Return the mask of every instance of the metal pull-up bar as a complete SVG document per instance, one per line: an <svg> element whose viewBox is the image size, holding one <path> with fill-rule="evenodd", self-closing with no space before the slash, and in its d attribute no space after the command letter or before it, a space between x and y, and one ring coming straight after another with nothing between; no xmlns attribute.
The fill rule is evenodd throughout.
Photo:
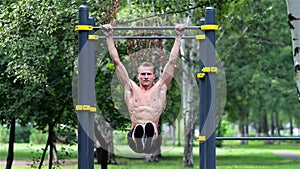
<svg viewBox="0 0 300 169"><path fill-rule="evenodd" d="M118 27L113 27L113 30L121 31L122 30L174 30L175 28L175 26L139 26L135 27L131 26L130 27L126 26L116 26ZM200 26L186 26L185 29L190 30L218 30L218 25L204 25ZM101 26L83 25L77 25L75 28L76 31L81 30L86 30L90 31L95 30L101 30L104 28Z"/></svg>
<svg viewBox="0 0 300 169"><path fill-rule="evenodd" d="M113 36L113 39L175 39L175 36ZM201 40L205 39L205 36L200 36L196 35L198 36L183 36L182 39L196 39ZM94 40L102 39L106 39L106 37L104 36L98 36L97 38L96 36Z"/></svg>
<svg viewBox="0 0 300 169"><path fill-rule="evenodd" d="M130 26L131 27L125 26L116 26L118 27L113 27L113 30L174 30L175 28L175 26L134 26L136 27ZM186 26L185 29L192 29L196 30L198 29L199 31L200 27L201 26ZM102 30L103 27L101 26L97 27L93 27L94 30Z"/></svg>

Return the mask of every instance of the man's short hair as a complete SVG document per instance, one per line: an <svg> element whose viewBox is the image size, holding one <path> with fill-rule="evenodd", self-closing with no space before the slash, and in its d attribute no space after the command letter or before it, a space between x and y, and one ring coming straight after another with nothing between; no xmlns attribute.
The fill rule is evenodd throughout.
<svg viewBox="0 0 300 169"><path fill-rule="evenodd" d="M142 67L152 67L153 69L153 73L155 73L155 69L154 65L150 62L143 62L138 68L138 73Z"/></svg>

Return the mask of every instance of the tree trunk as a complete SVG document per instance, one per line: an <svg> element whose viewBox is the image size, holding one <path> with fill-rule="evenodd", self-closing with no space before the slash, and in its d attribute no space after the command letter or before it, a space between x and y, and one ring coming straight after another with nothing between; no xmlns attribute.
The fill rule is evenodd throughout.
<svg viewBox="0 0 300 169"><path fill-rule="evenodd" d="M43 164L44 158L45 160L46 152L47 152L50 140L48 139L50 139L49 136L45 147L43 150L43 152L39 166L39 168L41 168Z"/></svg>
<svg viewBox="0 0 300 169"><path fill-rule="evenodd" d="M294 62L294 68L295 74L297 81L297 86L296 84L298 96L298 100L300 103L300 31L299 33L300 25L300 9L299 11L300 5L299 0L286 0L288 17L288 23L291 31L292 41L293 52Z"/></svg>
<svg viewBox="0 0 300 169"><path fill-rule="evenodd" d="M53 161L53 151L54 145L53 147L54 143L54 125L53 127L50 123L48 126L49 126L48 135L50 148L49 149L49 161L48 168L51 169L52 169Z"/></svg>
<svg viewBox="0 0 300 169"><path fill-rule="evenodd" d="M181 142L180 138L181 140L180 131L181 126L180 123L181 119L177 119L178 121L177 120L178 126L177 124L178 134L177 138L178 140L178 144L176 145L181 146Z"/></svg>
<svg viewBox="0 0 300 169"><path fill-rule="evenodd" d="M183 158L185 167L193 167L194 164L193 159L193 144L194 138L192 126L193 122L192 115L193 112L191 110L190 101L191 97L189 80L188 75L188 65L183 59L182 63L183 71L182 83L183 87L183 100L184 128L185 133L183 134L185 135L184 140L184 156ZM184 42L181 43L184 45Z"/></svg>
<svg viewBox="0 0 300 169"><path fill-rule="evenodd" d="M280 130L281 130L281 126L278 115L278 111L275 111L275 120L277 132L276 132L278 137L282 136L281 135ZM281 142L280 140L277 141L279 145Z"/></svg>
<svg viewBox="0 0 300 169"><path fill-rule="evenodd" d="M175 133L176 127L173 123L171 126L172 132L172 146L175 146L176 137Z"/></svg>
<svg viewBox="0 0 300 169"><path fill-rule="evenodd" d="M272 112L271 115L271 136L274 136L275 134L275 125L274 112Z"/></svg>
<svg viewBox="0 0 300 169"><path fill-rule="evenodd" d="M43 164L46 154L48 147L50 144L49 161L49 169L52 169L53 154L54 136L54 128L55 124L57 124L63 113L67 104L61 104L64 105L59 112L55 118L53 122L48 124L48 137L46 145L44 149L43 148L43 152L41 160L39 166L39 168L41 168Z"/></svg>
<svg viewBox="0 0 300 169"><path fill-rule="evenodd" d="M240 116L239 125L239 136L242 137L247 137L248 135L248 122L249 124L248 119L249 114L248 111L245 110L243 114ZM240 144L248 144L248 140L240 140Z"/></svg>
<svg viewBox="0 0 300 169"><path fill-rule="evenodd" d="M281 136L280 129L281 131L281 126L278 115L278 111L276 111L275 113L275 117L277 132L277 136L280 137Z"/></svg>
<svg viewBox="0 0 300 169"><path fill-rule="evenodd" d="M249 134L249 110L246 115L246 121L245 119L246 125L245 123L246 136L250 135Z"/></svg>
<svg viewBox="0 0 300 169"><path fill-rule="evenodd" d="M53 155L54 139L54 128L55 124L57 124L63 113L67 104L66 105L65 103L61 105L64 105L59 112L55 118L53 122L48 124L48 137L45 148L44 147L43 152L39 166L39 168L41 168L43 164L46 154L48 147L50 144L49 161L49 169L53 168L52 167Z"/></svg>
<svg viewBox="0 0 300 169"><path fill-rule="evenodd" d="M289 120L290 122L290 136L293 136L293 127L294 129L293 124L293 118L291 116Z"/></svg>
<svg viewBox="0 0 300 169"><path fill-rule="evenodd" d="M185 134L185 138L184 155L184 167L192 167L194 166L193 155L193 148L194 134L194 130L190 130Z"/></svg>
<svg viewBox="0 0 300 169"><path fill-rule="evenodd" d="M248 112L246 118L245 131L245 135L246 137L249 136L249 114ZM247 145L248 144L248 140L246 140Z"/></svg>
<svg viewBox="0 0 300 169"><path fill-rule="evenodd" d="M10 127L9 141L8 154L6 162L6 169L11 169L12 167L13 162L14 158L14 149L15 133L15 127L16 119L14 118L11 120Z"/></svg>
<svg viewBox="0 0 300 169"><path fill-rule="evenodd" d="M262 126L261 128L261 122L257 122L256 127L256 137L260 137L261 130Z"/></svg>
<svg viewBox="0 0 300 169"><path fill-rule="evenodd" d="M263 125L262 123L263 128L263 132L265 137L269 137L269 132L268 134L269 130L268 125L267 115L265 112L263 119ZM270 144L274 141L270 140L266 140L265 139L264 144Z"/></svg>
<svg viewBox="0 0 300 169"><path fill-rule="evenodd" d="M193 44L190 50L187 50L186 46L186 40L183 39L181 43L180 50L182 57L182 93L183 107L182 112L183 110L184 130L184 155L183 159L185 167L194 167L193 154L193 145L195 137L194 133L195 125L196 120L197 122L196 114L199 110L199 91L197 87L198 86L196 82L193 77L193 73L191 73L192 67L188 64L193 64L192 61L195 60L196 55L193 51L197 50L198 45L192 40L187 43ZM188 17L184 22L188 25L190 21ZM191 10L191 15L193 12Z"/></svg>
<svg viewBox="0 0 300 169"><path fill-rule="evenodd" d="M115 162L114 146L113 137L114 137L113 135L113 131L112 129L108 131L108 136L109 136L107 141L108 145L108 150L107 148L108 152L108 164L116 163Z"/></svg>
<svg viewBox="0 0 300 169"><path fill-rule="evenodd" d="M49 144L50 145L49 158L49 163L48 168L51 169L52 169L53 149L53 134L54 126L51 124L49 124L48 127L49 127L48 132L48 137L46 145L44 149L43 148L43 152L39 166L39 168L42 168L44 160L45 160L46 153L48 149Z"/></svg>
<svg viewBox="0 0 300 169"><path fill-rule="evenodd" d="M239 124L239 136L241 137L245 137L246 135L246 133L244 121L243 119L240 119ZM240 144L248 144L247 140L240 140Z"/></svg>

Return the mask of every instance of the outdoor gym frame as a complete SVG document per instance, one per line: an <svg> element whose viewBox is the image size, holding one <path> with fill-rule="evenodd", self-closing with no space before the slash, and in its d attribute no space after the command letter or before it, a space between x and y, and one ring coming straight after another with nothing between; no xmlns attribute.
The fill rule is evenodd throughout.
<svg viewBox="0 0 300 169"><path fill-rule="evenodd" d="M200 135L196 138L200 143L200 147L199 151L200 155L199 169L216 169L216 156L215 141L218 140L300 140L300 137L216 137L215 131L216 127L216 74L219 70L216 66L215 33L218 29L215 18L215 9L212 7L207 7L205 11L205 19L200 19L200 26L187 26L186 29L192 29L199 30L201 34L194 36L183 36L183 39L195 39L199 40L200 46L199 50L200 60L200 73L196 74L199 79L200 91L200 119L199 117ZM94 35L95 31L103 29L101 26L95 28L95 23L94 18L89 16L89 11L87 5L81 5L79 8L79 24L75 28L79 33L78 72L78 102L76 106L76 110L78 114L79 121L78 130L78 169L94 169L94 144L93 140L94 130L94 123L96 109L95 96L95 44L95 40L106 38L103 36ZM175 26L160 26L156 27L148 26L143 27L113 27L114 30L174 30ZM174 39L176 36L114 36L113 39ZM209 123L204 122L209 121Z"/></svg>
<svg viewBox="0 0 300 169"><path fill-rule="evenodd" d="M85 5L81 5L79 8L79 22L75 29L79 33L78 70L78 101L76 107L76 111L78 115L79 122L78 129L78 169L94 169L94 145L93 141L95 112L96 112L95 93L95 40L106 38L103 36L94 35L96 30L101 30L103 27L95 27L95 23L94 18L89 16L89 8ZM205 19L201 19L200 26L187 26L186 29L192 29L199 30L200 35L192 36L183 36L183 39L195 39L199 40L200 46L199 52L200 58L200 73L196 74L199 79L200 87L200 117L199 121L200 125L200 135L198 140L200 141L200 169L215 169L216 167L215 137L216 119L216 107L215 90L216 74L218 70L216 66L215 37L215 31L218 30L215 19L215 9L212 7L207 7L205 11ZM174 30L176 26L165 26L149 27L113 27L114 30L165 30L170 29ZM169 39L175 38L175 36L116 36L115 39ZM213 113L209 117L214 117L208 120L208 112ZM209 123L204 123L207 119ZM214 130L212 132L206 130Z"/></svg>

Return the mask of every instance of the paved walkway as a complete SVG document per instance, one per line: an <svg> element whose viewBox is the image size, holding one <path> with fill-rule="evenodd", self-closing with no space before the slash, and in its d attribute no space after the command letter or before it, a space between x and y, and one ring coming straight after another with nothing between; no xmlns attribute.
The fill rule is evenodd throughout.
<svg viewBox="0 0 300 169"><path fill-rule="evenodd" d="M287 158L296 159L300 159L300 155L294 153L286 152L274 152L274 154L275 154L282 157Z"/></svg>
<svg viewBox="0 0 300 169"><path fill-rule="evenodd" d="M18 160L14 160L13 163L12 168L17 167L23 167L25 166L30 167L33 163L33 161L28 161ZM61 163L62 168L64 166L73 165L77 164L77 160L67 160L63 163ZM6 164L6 160L0 160L0 168L3 167L5 168ZM48 166L48 162L46 161L44 161L43 166ZM38 163L33 166L37 166L40 164Z"/></svg>

